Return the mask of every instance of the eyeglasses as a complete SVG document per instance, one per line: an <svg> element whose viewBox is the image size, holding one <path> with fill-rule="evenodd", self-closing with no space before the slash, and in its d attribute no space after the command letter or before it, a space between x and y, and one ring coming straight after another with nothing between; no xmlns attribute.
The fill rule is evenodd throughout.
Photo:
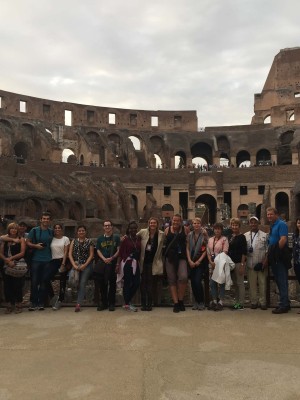
<svg viewBox="0 0 300 400"><path fill-rule="evenodd" d="M111 227L111 225L104 225L104 227Z"/></svg>

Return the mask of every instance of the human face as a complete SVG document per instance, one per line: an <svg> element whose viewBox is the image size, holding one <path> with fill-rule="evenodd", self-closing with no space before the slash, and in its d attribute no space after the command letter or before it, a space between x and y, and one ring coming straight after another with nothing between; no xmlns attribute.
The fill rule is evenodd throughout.
<svg viewBox="0 0 300 400"><path fill-rule="evenodd" d="M138 228L136 224L131 224L128 229L129 233L129 234L131 237L135 237L137 233L137 230Z"/></svg>
<svg viewBox="0 0 300 400"><path fill-rule="evenodd" d="M172 219L172 226L174 231L179 231L181 226L181 224L182 222L180 217L174 216Z"/></svg>
<svg viewBox="0 0 300 400"><path fill-rule="evenodd" d="M24 236L25 232L26 234L27 227L24 225L19 225L18 230L20 236Z"/></svg>
<svg viewBox="0 0 300 400"><path fill-rule="evenodd" d="M86 230L82 227L78 229L77 232L78 238L83 240L84 238L85 240L86 234Z"/></svg>
<svg viewBox="0 0 300 400"><path fill-rule="evenodd" d="M63 231L60 225L55 225L54 228L54 236L57 238L61 238L63 233Z"/></svg>
<svg viewBox="0 0 300 400"><path fill-rule="evenodd" d="M231 229L234 235L235 234L239 234L240 232L240 228L239 224L235 223L232 223L231 225Z"/></svg>
<svg viewBox="0 0 300 400"><path fill-rule="evenodd" d="M194 231L195 232L199 232L201 227L201 222L197 221L199 220L194 220L192 223Z"/></svg>
<svg viewBox="0 0 300 400"><path fill-rule="evenodd" d="M256 219L251 219L249 222L251 230L251 231L256 232L258 231L258 227L259 225L258 221L254 220Z"/></svg>
<svg viewBox="0 0 300 400"><path fill-rule="evenodd" d="M267 211L267 218L269 222L273 223L278 219L278 215L274 213L274 212L272 209L271 211Z"/></svg>
<svg viewBox="0 0 300 400"><path fill-rule="evenodd" d="M41 225L42 229L48 229L48 228L50 224L50 216L42 216L40 222L41 220Z"/></svg>
<svg viewBox="0 0 300 400"><path fill-rule="evenodd" d="M17 237L18 229L17 227L14 227L10 229L8 234L9 234L10 237Z"/></svg>
<svg viewBox="0 0 300 400"><path fill-rule="evenodd" d="M221 237L222 231L222 229L218 227L214 228L214 233L217 238Z"/></svg>
<svg viewBox="0 0 300 400"><path fill-rule="evenodd" d="M158 229L158 224L156 220L154 219L150 219L149 223L149 227L150 231L154 232L155 231Z"/></svg>
<svg viewBox="0 0 300 400"><path fill-rule="evenodd" d="M104 229L104 232L105 234L110 236L112 232L112 225L110 221L105 221L103 225Z"/></svg>

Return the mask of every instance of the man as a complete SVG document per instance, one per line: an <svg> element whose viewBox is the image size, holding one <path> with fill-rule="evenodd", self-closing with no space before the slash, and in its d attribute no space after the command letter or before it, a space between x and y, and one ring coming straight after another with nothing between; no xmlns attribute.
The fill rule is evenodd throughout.
<svg viewBox="0 0 300 400"><path fill-rule="evenodd" d="M267 209L267 218L270 223L269 248L268 251L268 261L271 266L275 281L279 291L279 295L280 299L278 307L271 312L274 314L278 314L287 313L290 309L290 305L288 291L288 266L283 256L288 249L288 228L286 223L279 218L278 211L274 208L271 207Z"/></svg>
<svg viewBox="0 0 300 400"><path fill-rule="evenodd" d="M259 304L262 310L267 310L266 299L267 266L267 248L268 250L267 239L268 235L259 229L259 221L257 217L253 216L249 218L250 231L245 234L247 245L247 259L246 263L247 267L247 273L250 292L251 309L257 309ZM257 295L257 285L259 290L259 298Z"/></svg>
<svg viewBox="0 0 300 400"><path fill-rule="evenodd" d="M109 308L109 311L115 311L116 282L116 264L119 252L120 242L120 236L117 234L113 234L113 223L109 220L105 220L103 224L104 234L99 236L97 240L96 248L99 259L97 264L101 266L101 270L97 274L97 266L95 266L95 274L94 274L96 285L99 285L101 297L101 304L98 304L97 310L101 311Z"/></svg>
<svg viewBox="0 0 300 400"><path fill-rule="evenodd" d="M53 231L49 227L51 218L49 212L43 212L40 221L40 226L31 229L26 242L29 248L33 249L33 253L31 263L31 306L29 307L29 311L44 310L44 304L46 295L45 284L45 278L49 264L52 258L50 245L53 237Z"/></svg>

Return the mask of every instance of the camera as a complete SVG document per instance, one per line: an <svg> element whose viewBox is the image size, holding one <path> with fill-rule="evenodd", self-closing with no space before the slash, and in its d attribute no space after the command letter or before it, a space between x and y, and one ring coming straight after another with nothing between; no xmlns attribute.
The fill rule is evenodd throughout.
<svg viewBox="0 0 300 400"><path fill-rule="evenodd" d="M47 247L47 243L46 242L42 242L41 245L43 247Z"/></svg>
<svg viewBox="0 0 300 400"><path fill-rule="evenodd" d="M248 250L249 253L253 253L253 248L251 245Z"/></svg>

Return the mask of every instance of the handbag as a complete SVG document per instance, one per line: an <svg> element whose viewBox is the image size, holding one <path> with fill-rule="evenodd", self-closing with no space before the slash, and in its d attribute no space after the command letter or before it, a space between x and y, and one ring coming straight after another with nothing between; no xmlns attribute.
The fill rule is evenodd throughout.
<svg viewBox="0 0 300 400"><path fill-rule="evenodd" d="M10 265L6 265L5 268L5 274L12 277L19 278L24 277L28 270L27 264L24 258L20 258L22 259L16 260L14 261L14 265L12 268Z"/></svg>
<svg viewBox="0 0 300 400"><path fill-rule="evenodd" d="M69 273L68 286L72 288L77 288L79 283L79 271L73 268Z"/></svg>

